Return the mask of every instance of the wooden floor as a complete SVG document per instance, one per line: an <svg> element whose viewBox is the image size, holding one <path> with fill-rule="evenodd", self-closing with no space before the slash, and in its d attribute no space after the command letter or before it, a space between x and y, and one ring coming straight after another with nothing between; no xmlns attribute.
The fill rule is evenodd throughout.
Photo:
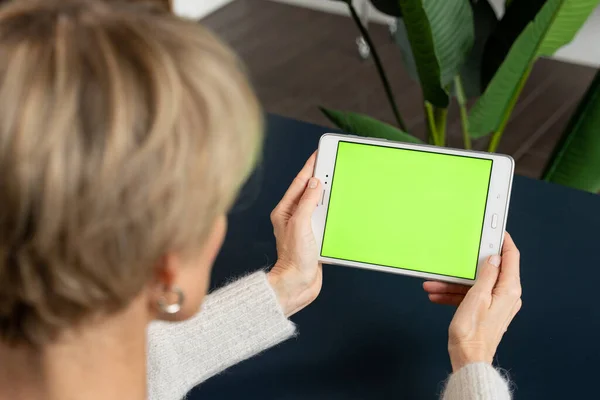
<svg viewBox="0 0 600 400"><path fill-rule="evenodd" d="M259 96L267 111L327 126L332 126L320 113L317 106L321 105L336 109L360 112L390 123L394 120L372 61L359 59L355 42L357 31L350 18L305 9L264 0L238 0L205 18L202 22L216 32L238 52L246 63ZM517 173L532 177L539 177L569 118L595 73L595 69L549 60L540 60L536 64L506 131L499 151L513 155L517 163ZM404 71L399 50L392 42L386 26L371 24L369 29L390 79L402 114L411 132L423 137L425 133L420 88ZM449 129L449 145L460 147L460 123L455 106L450 112ZM478 149L485 149L486 138L475 144Z"/></svg>

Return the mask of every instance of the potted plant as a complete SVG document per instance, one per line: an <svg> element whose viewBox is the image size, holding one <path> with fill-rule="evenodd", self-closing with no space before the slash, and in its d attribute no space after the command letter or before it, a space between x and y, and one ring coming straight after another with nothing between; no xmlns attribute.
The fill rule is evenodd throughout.
<svg viewBox="0 0 600 400"><path fill-rule="evenodd" d="M420 84L424 100L424 115L428 129L427 143L445 147L447 110L451 102L456 102L460 109L464 148L471 149L471 140L489 136L488 151L495 152L521 92L537 59L551 56L560 48L571 41L596 7L600 4L600 0L506 0L506 12L499 21L487 0L370 0L376 8L397 18L396 40L402 52L405 67ZM596 193L600 191L600 72L598 72L556 147L543 175L545 180ZM380 59L367 31L362 24L350 0L342 0L347 3L354 21L368 44L398 126L390 125L361 114L321 108L324 114L337 126L347 133L418 143L423 142L408 131L397 106ZM478 97L470 110L467 105L467 97Z"/></svg>

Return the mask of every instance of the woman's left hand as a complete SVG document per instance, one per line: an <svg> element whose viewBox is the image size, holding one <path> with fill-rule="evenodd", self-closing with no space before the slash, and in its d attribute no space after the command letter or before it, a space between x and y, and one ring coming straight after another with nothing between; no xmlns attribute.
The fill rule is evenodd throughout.
<svg viewBox="0 0 600 400"><path fill-rule="evenodd" d="M470 288L454 284L439 282L425 282L423 286L428 293L431 301L435 303L459 306L449 327L449 342L448 347L453 370L457 371L467 364L479 362L485 362L491 364L500 342L508 327L522 306L520 272L520 254L510 235L506 232L501 256L497 255L491 256L479 269L476 283Z"/></svg>
<svg viewBox="0 0 600 400"><path fill-rule="evenodd" d="M312 177L317 153L314 153L294 180L280 202L271 214L277 245L278 259L274 266L268 274L268 280L275 291L286 316L290 316L310 304L319 294L322 284L322 270L321 265L318 261L318 250L312 229L311 218L313 213L317 206L321 192L321 185L318 179Z"/></svg>

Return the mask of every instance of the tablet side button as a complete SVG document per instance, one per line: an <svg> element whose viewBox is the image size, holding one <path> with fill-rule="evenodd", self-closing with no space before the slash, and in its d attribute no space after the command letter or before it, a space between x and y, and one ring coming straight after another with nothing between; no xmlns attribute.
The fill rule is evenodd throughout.
<svg viewBox="0 0 600 400"><path fill-rule="evenodd" d="M491 227L494 229L496 229L498 224L498 214L493 214L492 216Z"/></svg>

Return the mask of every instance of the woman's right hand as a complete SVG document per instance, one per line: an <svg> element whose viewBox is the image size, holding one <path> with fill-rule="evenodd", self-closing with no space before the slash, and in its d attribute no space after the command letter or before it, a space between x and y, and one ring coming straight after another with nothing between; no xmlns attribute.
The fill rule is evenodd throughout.
<svg viewBox="0 0 600 400"><path fill-rule="evenodd" d="M455 372L467 364L479 362L491 363L501 340L509 325L522 306L520 276L519 272L520 254L510 235L506 233L501 257L497 255L491 256L482 267L474 286L470 288L460 285L437 282L424 282L424 288L429 294L429 298L433 303L459 305L449 328L449 351L452 367Z"/></svg>

